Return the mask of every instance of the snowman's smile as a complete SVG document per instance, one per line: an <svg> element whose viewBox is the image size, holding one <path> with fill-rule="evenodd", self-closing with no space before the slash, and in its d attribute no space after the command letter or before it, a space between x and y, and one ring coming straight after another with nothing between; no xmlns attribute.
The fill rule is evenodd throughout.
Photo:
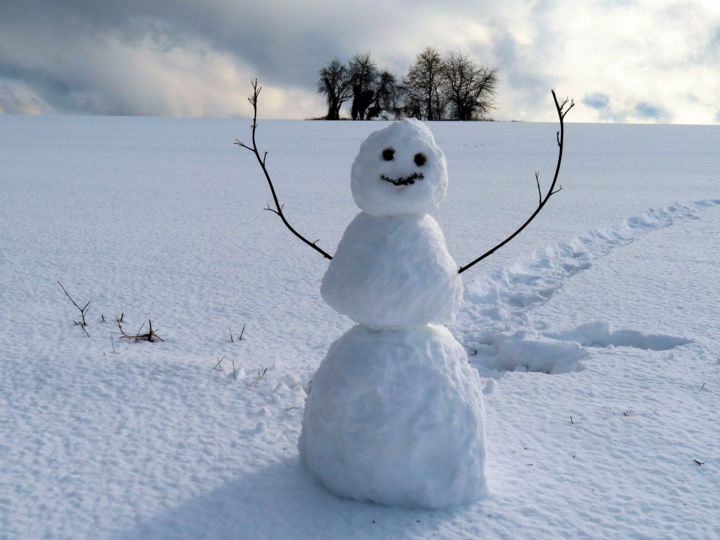
<svg viewBox="0 0 720 540"><path fill-rule="evenodd" d="M380 175L381 179L392 184L396 186L405 186L414 184L416 180L420 180L424 178L424 175L421 173L413 172L412 174L406 177L391 178L385 175Z"/></svg>

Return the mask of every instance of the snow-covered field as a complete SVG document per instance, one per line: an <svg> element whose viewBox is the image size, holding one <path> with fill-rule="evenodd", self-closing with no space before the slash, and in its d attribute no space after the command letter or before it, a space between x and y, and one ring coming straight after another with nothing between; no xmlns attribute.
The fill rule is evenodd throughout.
<svg viewBox="0 0 720 540"><path fill-rule="evenodd" d="M330 344L353 325L322 302L318 288L328 262L296 240L273 214L261 211L271 197L252 155L231 143L250 134L247 120L0 116L0 538L679 538L720 538L720 286L717 269L720 250L720 127L597 125L568 124L560 191L521 237L464 274L466 302L452 330L483 379L487 417L487 474L490 496L470 505L442 511L408 510L340 499L316 485L298 463L297 443L308 381ZM435 214L458 264L465 264L509 234L535 207L537 196L533 172L549 183L555 159L555 124L443 123L431 126L448 159L449 197ZM357 210L350 195L349 170L361 141L381 123L262 121L257 134L290 222L331 254ZM150 320L164 342L150 343L120 339L113 321L122 314L128 333ZM57 283L58 279L78 303L90 302L86 337L72 321L80 316Z"/></svg>

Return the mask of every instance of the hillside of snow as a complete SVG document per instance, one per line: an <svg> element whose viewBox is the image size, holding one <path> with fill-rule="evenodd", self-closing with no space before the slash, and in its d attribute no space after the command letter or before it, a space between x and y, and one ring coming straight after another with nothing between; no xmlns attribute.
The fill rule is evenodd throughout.
<svg viewBox="0 0 720 540"><path fill-rule="evenodd" d="M308 382L331 344L354 324L322 302L318 288L328 262L293 237L274 214L262 210L272 197L252 155L231 142L249 138L249 121L0 115L0 538L678 538L720 538L720 278L720 126L567 125L561 190L519 238L464 274L465 303L451 330L482 379L486 413L488 497L469 505L441 511L410 510L340 499L315 483L299 463L297 444ZM435 213L456 263L464 265L511 233L536 208L535 170L547 187L556 160L555 124L449 123L429 124L448 160L448 198ZM350 195L350 165L363 139L384 122L261 121L257 136L291 224L331 254L357 210ZM163 340L151 343L122 338L115 321L130 335L151 326ZM59 287L58 280L81 307L88 301L86 336L76 323L81 315Z"/></svg>

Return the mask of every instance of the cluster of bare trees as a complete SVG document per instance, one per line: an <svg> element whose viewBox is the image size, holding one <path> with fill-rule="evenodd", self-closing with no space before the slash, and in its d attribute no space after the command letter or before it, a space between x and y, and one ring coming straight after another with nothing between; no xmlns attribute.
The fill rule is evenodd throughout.
<svg viewBox="0 0 720 540"><path fill-rule="evenodd" d="M318 92L325 95L328 108L326 120L339 120L342 106L346 103L351 103L351 119L394 118L412 117L427 120L474 120L484 118L494 107L497 83L497 69L481 65L468 54L461 52L450 52L443 57L434 47L427 47L419 54L406 75L401 80L387 70L380 70L368 52L356 55L346 64L335 58L319 71Z"/></svg>

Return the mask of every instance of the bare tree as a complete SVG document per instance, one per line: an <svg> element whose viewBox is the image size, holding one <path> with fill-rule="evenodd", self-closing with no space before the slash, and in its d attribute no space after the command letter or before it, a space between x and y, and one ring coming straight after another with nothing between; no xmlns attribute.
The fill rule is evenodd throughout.
<svg viewBox="0 0 720 540"><path fill-rule="evenodd" d="M351 60L348 67L352 84L353 101L352 103L351 116L353 120L359 119L362 120L366 118L367 111L374 99L377 86L378 72L377 67L369 52L355 55Z"/></svg>
<svg viewBox="0 0 720 540"><path fill-rule="evenodd" d="M494 107L493 100L496 93L497 79L497 70L481 65L467 54L460 52L449 52L443 63L443 82L444 90L450 105L452 120L475 120L483 117Z"/></svg>
<svg viewBox="0 0 720 540"><path fill-rule="evenodd" d="M399 115L397 99L398 95L398 86L394 75L386 70L382 70L378 76L377 81L377 88L375 91L375 98L372 104L367 111L367 119L370 119L381 116L383 112L396 117Z"/></svg>
<svg viewBox="0 0 720 540"><path fill-rule="evenodd" d="M338 120L341 107L352 95L352 82L348 68L335 58L326 66L319 71L318 92L325 95L328 107L328 111L325 118L329 120Z"/></svg>
<svg viewBox="0 0 720 540"><path fill-rule="evenodd" d="M413 116L428 120L443 120L447 101L443 90L444 67L443 59L437 49L432 47L426 47L416 58L415 63L411 65L408 73L403 80L404 98L407 116Z"/></svg>

